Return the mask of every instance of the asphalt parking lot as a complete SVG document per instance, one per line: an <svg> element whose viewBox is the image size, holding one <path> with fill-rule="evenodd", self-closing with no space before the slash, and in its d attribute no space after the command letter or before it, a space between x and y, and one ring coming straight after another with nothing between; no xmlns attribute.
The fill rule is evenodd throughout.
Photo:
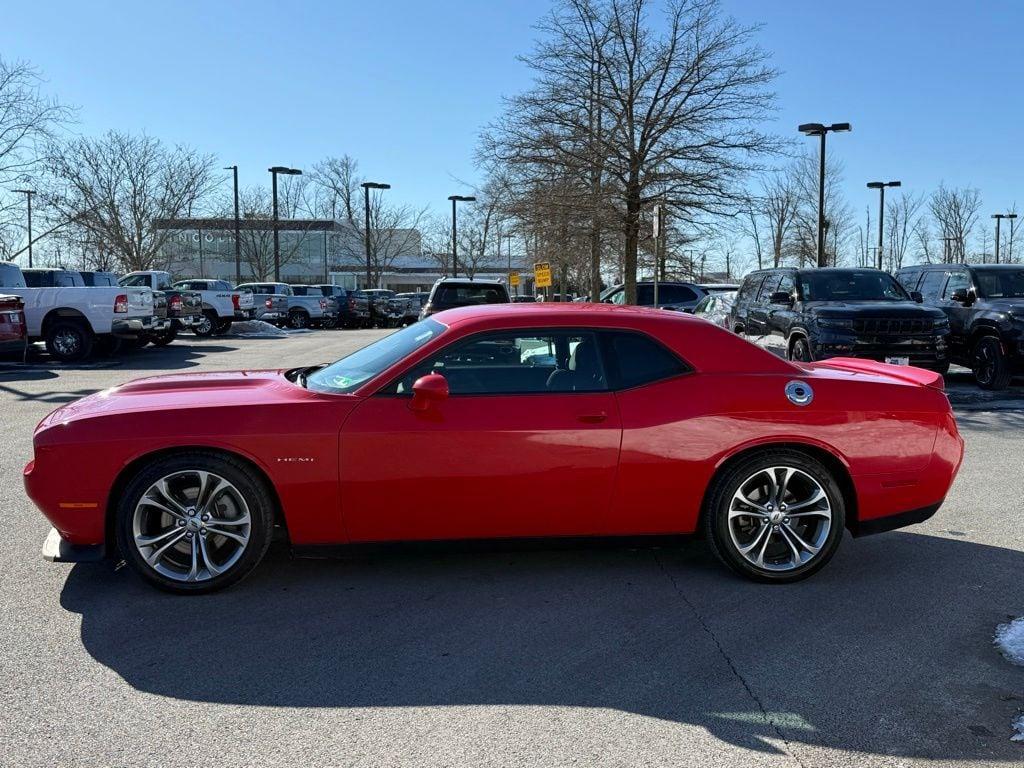
<svg viewBox="0 0 1024 768"><path fill-rule="evenodd" d="M696 540L679 549L592 548L384 554L337 561L294 560L280 547L243 583L225 592L201 598L174 598L146 587L128 571L103 564L50 564L38 555L49 526L24 495L19 472L31 453L31 429L52 407L131 378L168 371L290 366L333 359L382 334L378 331L304 333L283 339L183 338L164 350L147 349L119 360L61 369L0 367L4 437L0 451L0 487L5 535L0 557L0 765L148 765L668 765L672 766L1022 764L1024 744L1011 742L1011 721L1024 711L1024 668L1010 665L991 643L996 625L1024 614L1024 402L1018 389L998 398L975 397L964 375L953 376L954 400L967 446L965 464L946 504L930 522L902 531L845 542L831 565L811 580L787 587L758 586L730 576Z"/></svg>

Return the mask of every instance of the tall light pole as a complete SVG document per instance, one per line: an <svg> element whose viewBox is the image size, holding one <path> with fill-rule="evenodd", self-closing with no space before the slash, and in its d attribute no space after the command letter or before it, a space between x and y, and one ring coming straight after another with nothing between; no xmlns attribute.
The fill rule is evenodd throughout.
<svg viewBox="0 0 1024 768"><path fill-rule="evenodd" d="M234 213L234 240L236 276L236 285L241 283L241 264L240 241L240 221L239 198L238 169L238 165L234 165L223 168L233 172L233 191Z"/></svg>
<svg viewBox="0 0 1024 768"><path fill-rule="evenodd" d="M1012 220L1016 218L1018 214L1012 213L1005 214L1002 213L994 214L990 217L996 220L995 241L995 263L1000 264L1000 228L1001 220L1005 218L1011 220L1011 227L1012 225Z"/></svg>
<svg viewBox="0 0 1024 768"><path fill-rule="evenodd" d="M274 278L275 282L280 282L280 259L279 236L279 214L277 188L277 177L279 174L288 175L302 175L302 170L281 166L275 166L268 169L272 176L273 231L274 253Z"/></svg>
<svg viewBox="0 0 1024 768"><path fill-rule="evenodd" d="M392 188L390 184L373 182L363 182L361 185L364 190L364 205L365 219L364 232L366 267L366 289L372 288L371 241L370 191L372 189L384 190Z"/></svg>
<svg viewBox="0 0 1024 768"><path fill-rule="evenodd" d="M448 197L452 204L452 276L457 278L457 218L456 207L458 202L472 202L476 201L475 196L452 195Z"/></svg>
<svg viewBox="0 0 1024 768"><path fill-rule="evenodd" d="M35 190L24 189L12 190L17 193L21 193L26 195L27 209L28 254L28 267L32 269L33 263L32 221L32 198L35 193Z"/></svg>
<svg viewBox="0 0 1024 768"><path fill-rule="evenodd" d="M878 230L877 267L880 271L883 267L883 242L884 220L884 199L886 187L901 187L901 181L893 181L885 182L875 181L873 182L868 182L866 186L870 189L878 189L880 194L880 200Z"/></svg>
<svg viewBox="0 0 1024 768"><path fill-rule="evenodd" d="M851 123L835 123L827 126L820 123L809 123L798 126L798 131L808 136L820 136L818 221L817 232L817 267L827 266L825 254L825 222L824 211L826 156L826 135L830 132L849 132L851 128Z"/></svg>

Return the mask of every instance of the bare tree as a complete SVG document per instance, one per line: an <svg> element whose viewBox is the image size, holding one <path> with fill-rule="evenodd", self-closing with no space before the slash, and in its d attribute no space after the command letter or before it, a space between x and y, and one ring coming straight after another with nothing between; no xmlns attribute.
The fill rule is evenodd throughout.
<svg viewBox="0 0 1024 768"><path fill-rule="evenodd" d="M801 188L797 181L797 176L794 172L775 171L762 180L762 193L758 200L760 214L766 222L770 241L773 266L777 268L781 265L789 238L796 223L799 207Z"/></svg>
<svg viewBox="0 0 1024 768"><path fill-rule="evenodd" d="M644 208L657 200L666 203L681 221L703 214L733 213L745 197L741 182L746 173L757 168L761 157L779 148L777 141L756 128L775 103L768 88L776 73L767 65L767 56L753 41L755 30L721 14L717 0L667 0L663 20L653 24L648 17L646 0L566 0L558 5L541 30L548 36L525 61L536 76L532 89L510 100L506 115L484 135L483 152L494 164L505 166L532 180L572 179L574 192L588 209L594 206L593 170L597 162L605 203L616 212L624 240L623 266L628 302L636 301L636 277ZM600 131L595 130L595 104L601 111ZM595 68L600 77L600 89L596 88Z"/></svg>
<svg viewBox="0 0 1024 768"><path fill-rule="evenodd" d="M320 215L338 219L348 226L354 237L342 240L340 247L342 257L350 264L362 263L365 259L367 237L369 238L371 283L375 286L380 284L383 274L391 270L397 259L403 255L419 254L421 246L420 228L426 219L427 209L391 203L384 194L371 190L369 211L370 215L370 230L367 236L365 221L365 198L357 161L345 154L341 157L331 157L315 164L309 177L312 189L306 189L303 199L309 209L318 211Z"/></svg>
<svg viewBox="0 0 1024 768"><path fill-rule="evenodd" d="M966 259L966 243L976 224L981 203L980 191L972 188L949 188L941 184L928 200L928 207L943 237L952 238L951 246L943 251L948 262L962 261Z"/></svg>
<svg viewBox="0 0 1024 768"><path fill-rule="evenodd" d="M816 153L806 153L789 167L790 182L796 194L796 208L793 218L788 251L793 253L798 264L817 266L817 243L819 176L819 161ZM828 264L836 266L841 263L847 244L853 232L853 213L842 194L843 168L839 160L827 159L824 208L825 222L825 257Z"/></svg>
<svg viewBox="0 0 1024 768"><path fill-rule="evenodd" d="M80 138L64 143L51 143L46 155L47 187L44 194L45 201L62 217L72 220L113 253L121 267L127 270L152 268L172 231L153 227L155 220L179 218L211 191L214 183L214 158L183 146L169 149L157 139L145 135L135 136L112 131L99 138Z"/></svg>
<svg viewBox="0 0 1024 768"><path fill-rule="evenodd" d="M919 213L925 202L924 194L908 194L904 193L894 200L890 200L886 207L885 233L888 268L892 271L902 268L907 253L914 239Z"/></svg>

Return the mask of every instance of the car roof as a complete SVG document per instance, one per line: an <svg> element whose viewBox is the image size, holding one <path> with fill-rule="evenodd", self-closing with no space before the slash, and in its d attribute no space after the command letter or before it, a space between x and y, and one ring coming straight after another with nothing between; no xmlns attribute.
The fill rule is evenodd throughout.
<svg viewBox="0 0 1024 768"><path fill-rule="evenodd" d="M904 271L908 269L937 270L945 270L961 268L969 268L977 270L1018 270L1022 268L1022 264L988 264L966 263L952 263L948 264L930 264L912 265L899 271Z"/></svg>
<svg viewBox="0 0 1024 768"><path fill-rule="evenodd" d="M434 285L449 284L482 285L505 285L502 281L495 279L481 279L459 278L439 278Z"/></svg>

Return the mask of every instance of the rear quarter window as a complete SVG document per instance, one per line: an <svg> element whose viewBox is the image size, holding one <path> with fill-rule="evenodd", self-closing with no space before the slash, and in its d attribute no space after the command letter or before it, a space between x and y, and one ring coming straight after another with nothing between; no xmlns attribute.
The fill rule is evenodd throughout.
<svg viewBox="0 0 1024 768"><path fill-rule="evenodd" d="M627 389L673 377L688 372L688 368L677 356L651 337L639 332L604 332L602 336L611 382L614 389Z"/></svg>

